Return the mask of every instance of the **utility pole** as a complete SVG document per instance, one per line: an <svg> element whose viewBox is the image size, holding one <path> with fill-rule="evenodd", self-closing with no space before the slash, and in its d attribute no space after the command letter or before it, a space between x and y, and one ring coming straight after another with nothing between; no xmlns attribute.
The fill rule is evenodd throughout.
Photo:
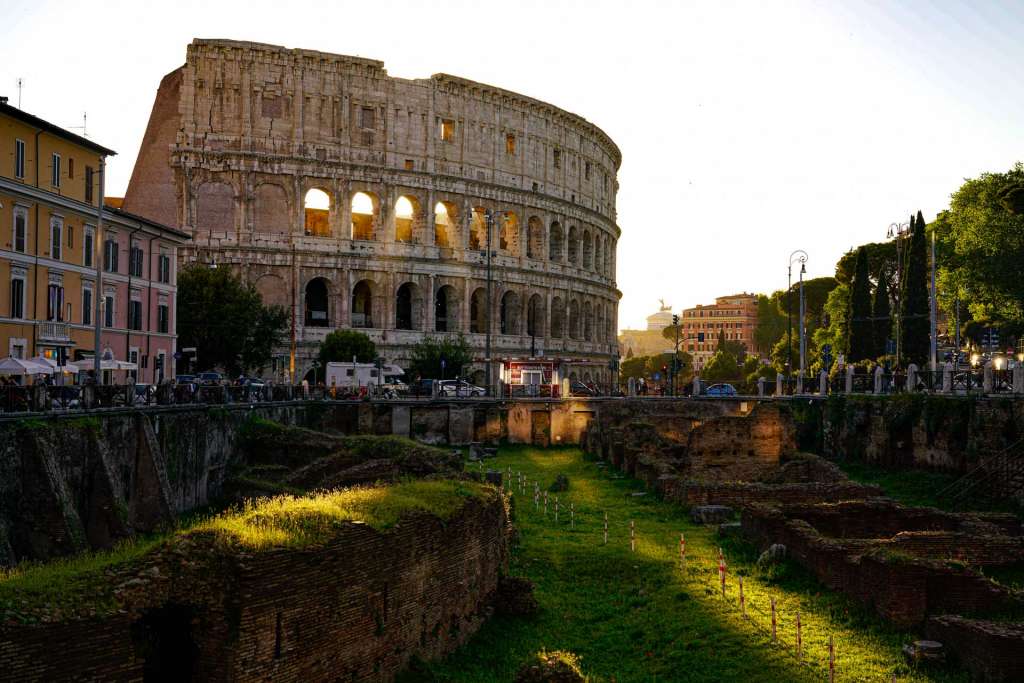
<svg viewBox="0 0 1024 683"><path fill-rule="evenodd" d="M936 277L936 242L934 230L933 230L931 242L931 284L930 311L931 345L930 351L931 359L931 367L932 371L938 371L937 358L937 300Z"/></svg>
<svg viewBox="0 0 1024 683"><path fill-rule="evenodd" d="M799 276L799 302L800 348L800 370L801 378L805 373L806 346L805 333L805 301L803 283L803 277L806 272L805 263L805 259L801 261L801 268Z"/></svg>
<svg viewBox="0 0 1024 683"><path fill-rule="evenodd" d="M105 156L101 156L99 162L99 183L98 200L96 214L96 234L93 247L96 270L96 276L94 328L94 355L93 360L94 380L98 384L101 378L101 348L102 312L101 301L105 300L103 292L103 257L105 253L105 244L103 236L103 211L105 184Z"/></svg>
<svg viewBox="0 0 1024 683"><path fill-rule="evenodd" d="M897 261L897 283L895 296L896 302L895 318L896 328L896 354L895 369L900 369L900 363L902 346L901 339L901 312L903 283L902 274L902 237L910 232L910 223L894 223L889 226L888 236L895 238Z"/></svg>
<svg viewBox="0 0 1024 683"><path fill-rule="evenodd" d="M791 279L793 262L796 260L801 264L802 271L808 256L805 251L798 249L791 253L789 258L788 265L787 304L787 319L788 323L787 340L787 356L785 364L787 375L787 380L791 379L792 363L792 319L791 292L792 286Z"/></svg>

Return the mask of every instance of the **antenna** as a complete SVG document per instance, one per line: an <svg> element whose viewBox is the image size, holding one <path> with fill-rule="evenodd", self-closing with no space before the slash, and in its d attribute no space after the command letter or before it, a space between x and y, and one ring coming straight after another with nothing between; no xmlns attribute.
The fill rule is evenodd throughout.
<svg viewBox="0 0 1024 683"><path fill-rule="evenodd" d="M20 76L17 80L18 98L18 108L21 109L23 82L23 80Z"/></svg>
<svg viewBox="0 0 1024 683"><path fill-rule="evenodd" d="M82 130L82 137L88 137L87 130L87 113L83 112L82 118L83 122L83 126L69 126L68 129L71 130Z"/></svg>

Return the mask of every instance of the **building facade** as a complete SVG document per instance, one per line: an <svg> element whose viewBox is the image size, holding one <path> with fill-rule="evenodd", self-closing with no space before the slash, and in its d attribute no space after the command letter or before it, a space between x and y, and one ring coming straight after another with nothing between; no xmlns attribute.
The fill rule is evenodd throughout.
<svg viewBox="0 0 1024 683"><path fill-rule="evenodd" d="M109 350L115 359L138 363L137 380L151 383L160 379L175 351L175 253L188 236L165 226L115 209L104 208L102 233L97 230L97 212L100 199L100 174L106 157L116 153L7 104L6 99L0 97L0 283L0 354L22 358L63 356L72 361L94 355L96 314L101 315L101 354ZM97 276L97 267L103 269L102 284Z"/></svg>
<svg viewBox="0 0 1024 683"><path fill-rule="evenodd" d="M699 373L716 351L720 334L728 341L735 341L744 344L750 354L761 354L755 343L754 334L757 323L757 307L758 295L742 293L736 295L717 297L713 305L698 305L693 308L684 309L680 322L681 347L693 356L695 369Z"/></svg>
<svg viewBox="0 0 1024 683"><path fill-rule="evenodd" d="M663 333L665 328L672 325L672 310L670 305L666 305L662 299L660 309L646 318L646 329L627 329L621 330L618 337L621 357L649 356L673 352L674 342L666 338Z"/></svg>
<svg viewBox="0 0 1024 683"><path fill-rule="evenodd" d="M188 47L185 65L163 78L125 200L125 210L180 227L195 238L181 253L181 261L229 264L257 287L266 302L290 309L294 342L285 368L298 380L309 372L320 342L332 329L357 328L369 334L387 360L403 364L412 346L426 335L464 334L481 365L488 325L492 334L491 357L554 357L575 360L579 378L607 382L616 354L618 292L615 281L617 171L622 157L607 134L580 117L517 93L443 74L416 81L389 77L380 61L252 43L197 39ZM488 300L488 242L492 258Z"/></svg>

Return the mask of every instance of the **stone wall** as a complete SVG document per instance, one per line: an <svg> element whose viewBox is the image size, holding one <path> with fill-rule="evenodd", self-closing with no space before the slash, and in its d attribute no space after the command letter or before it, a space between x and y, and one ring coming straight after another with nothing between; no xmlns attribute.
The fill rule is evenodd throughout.
<svg viewBox="0 0 1024 683"><path fill-rule="evenodd" d="M430 659L448 654L468 639L488 615L498 579L508 560L509 522L503 499L495 491L485 500L471 499L453 518L443 521L427 514L409 515L385 533L360 524L344 524L327 544L309 549L280 549L248 553L228 550L207 537L193 536L173 540L137 562L108 574L106 590L113 591L117 608L96 614L46 611L0 618L0 671L5 680L32 681L73 680L139 680L157 675L162 680L389 681L415 656Z"/></svg>
<svg viewBox="0 0 1024 683"><path fill-rule="evenodd" d="M943 643L954 659L971 672L975 680L991 683L1007 683L1024 680L1024 657L1020 657L1024 649L1024 625L977 620L953 615L944 615L927 620L925 632L927 637Z"/></svg>

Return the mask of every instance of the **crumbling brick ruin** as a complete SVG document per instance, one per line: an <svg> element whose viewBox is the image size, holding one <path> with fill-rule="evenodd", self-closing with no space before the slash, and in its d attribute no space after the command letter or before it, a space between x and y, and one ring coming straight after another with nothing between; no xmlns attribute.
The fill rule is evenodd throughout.
<svg viewBox="0 0 1024 683"><path fill-rule="evenodd" d="M505 503L494 489L485 499L469 498L461 510L445 521L426 513L412 514L384 533L362 524L344 523L324 545L302 549L283 548L254 552L231 550L207 536L195 534L174 539L139 560L109 572L88 605L57 610L44 606L0 614L0 675L6 680L29 681L78 680L144 680L156 675L161 680L330 681L388 681L415 656L428 660L447 654L469 639L491 612L500 575L508 560L510 528ZM101 598L109 594L112 607Z"/></svg>

